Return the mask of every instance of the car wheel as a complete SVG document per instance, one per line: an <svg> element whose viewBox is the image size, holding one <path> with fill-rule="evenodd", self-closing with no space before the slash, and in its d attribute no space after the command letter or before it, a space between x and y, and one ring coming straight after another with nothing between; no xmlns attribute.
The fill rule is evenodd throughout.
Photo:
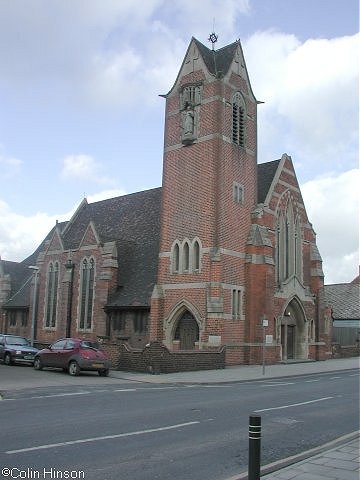
<svg viewBox="0 0 360 480"><path fill-rule="evenodd" d="M6 353L4 359L4 363L9 366L13 364L13 362L10 354L8 353Z"/></svg>
<svg viewBox="0 0 360 480"><path fill-rule="evenodd" d="M98 372L99 376L102 376L107 377L109 374L109 369L102 369L104 370L99 370Z"/></svg>
<svg viewBox="0 0 360 480"><path fill-rule="evenodd" d="M76 361L71 361L69 365L68 371L71 376L78 376L80 372L80 370L79 366Z"/></svg>
<svg viewBox="0 0 360 480"><path fill-rule="evenodd" d="M34 360L33 366L35 370L42 370L43 367L40 358L36 357Z"/></svg>

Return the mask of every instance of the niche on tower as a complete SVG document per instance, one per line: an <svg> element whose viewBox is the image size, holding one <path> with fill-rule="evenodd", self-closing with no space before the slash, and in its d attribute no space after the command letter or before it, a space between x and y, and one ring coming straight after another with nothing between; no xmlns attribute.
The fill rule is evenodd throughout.
<svg viewBox="0 0 360 480"><path fill-rule="evenodd" d="M183 86L180 93L181 126L182 131L181 138L183 145L191 145L197 138L197 133L199 110L199 106L201 102L202 85L198 84L192 84Z"/></svg>

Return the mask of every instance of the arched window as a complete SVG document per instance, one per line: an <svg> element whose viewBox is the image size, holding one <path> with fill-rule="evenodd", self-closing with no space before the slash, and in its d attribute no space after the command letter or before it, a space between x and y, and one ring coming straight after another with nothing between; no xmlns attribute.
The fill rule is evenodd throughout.
<svg viewBox="0 0 360 480"><path fill-rule="evenodd" d="M232 292L232 318L237 319L241 317L242 305L242 293L240 289L233 289Z"/></svg>
<svg viewBox="0 0 360 480"><path fill-rule="evenodd" d="M187 238L180 243L180 240L175 240L171 248L171 255L170 270L172 274L181 273L181 274L188 273L199 272L201 268L201 241L197 238L190 240Z"/></svg>
<svg viewBox="0 0 360 480"><path fill-rule="evenodd" d="M82 263L81 273L80 280L80 284L79 327L80 330L87 330L91 329L92 325L93 300L94 292L94 276L95 264L94 259L84 259Z"/></svg>
<svg viewBox="0 0 360 480"><path fill-rule="evenodd" d="M245 103L243 97L238 91L233 97L232 108L232 139L233 143L243 147L245 146L245 120L246 116L245 107Z"/></svg>
<svg viewBox="0 0 360 480"><path fill-rule="evenodd" d="M298 215L294 220L294 210L292 204L289 202L284 213L279 214L276 232L276 260L277 282L280 284L295 275L301 282L302 278L302 252L301 229L301 223Z"/></svg>
<svg viewBox="0 0 360 480"><path fill-rule="evenodd" d="M54 328L56 325L57 303L58 290L59 262L50 262L48 268L47 278L46 295L45 320L45 328Z"/></svg>
<svg viewBox="0 0 360 480"><path fill-rule="evenodd" d="M173 251L173 272L178 273L180 268L180 250L179 245L177 242L174 246Z"/></svg>
<svg viewBox="0 0 360 480"><path fill-rule="evenodd" d="M197 240L194 242L193 251L193 267L195 271L199 271L200 269L200 246L198 241Z"/></svg>
<svg viewBox="0 0 360 480"><path fill-rule="evenodd" d="M189 271L190 265L190 261L189 246L188 242L185 242L183 248L183 270L185 271Z"/></svg>

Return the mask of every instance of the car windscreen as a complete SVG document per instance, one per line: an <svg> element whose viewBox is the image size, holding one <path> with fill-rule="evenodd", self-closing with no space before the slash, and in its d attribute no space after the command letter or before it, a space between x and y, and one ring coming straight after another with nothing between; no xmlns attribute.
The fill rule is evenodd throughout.
<svg viewBox="0 0 360 480"><path fill-rule="evenodd" d="M92 349L99 350L100 348L98 342L88 340L84 340L80 342L80 347L86 349Z"/></svg>
<svg viewBox="0 0 360 480"><path fill-rule="evenodd" d="M11 345L28 346L29 344L28 340L22 337L14 336L9 336L4 338L7 344Z"/></svg>

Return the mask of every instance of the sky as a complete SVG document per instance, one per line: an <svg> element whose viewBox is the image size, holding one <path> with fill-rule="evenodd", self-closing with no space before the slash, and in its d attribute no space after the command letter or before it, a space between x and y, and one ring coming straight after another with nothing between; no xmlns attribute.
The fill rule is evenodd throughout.
<svg viewBox="0 0 360 480"><path fill-rule="evenodd" d="M359 273L359 87L359 0L141 0L0 0L0 257L5 260L20 261L32 253L57 221L69 220L84 197L90 202L160 186L162 181L163 138L165 101L160 95L168 93L174 83L192 36L211 48L208 37L214 30L218 36L217 49L240 38L253 91L257 100L265 102L258 107L258 163L276 160L285 152L292 157L309 219L317 235L317 243L322 257L326 284L352 281Z"/></svg>

